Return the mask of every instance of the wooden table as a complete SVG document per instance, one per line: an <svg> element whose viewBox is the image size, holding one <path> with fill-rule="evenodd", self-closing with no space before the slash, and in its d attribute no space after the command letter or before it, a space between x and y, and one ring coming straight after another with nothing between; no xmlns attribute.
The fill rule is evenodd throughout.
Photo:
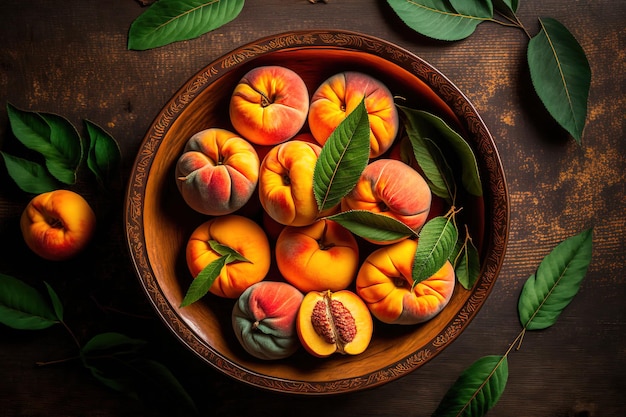
<svg viewBox="0 0 626 417"><path fill-rule="evenodd" d="M491 295L472 323L449 348L413 373L376 389L326 398L285 396L252 388L224 376L189 353L161 323L146 300L132 268L124 238L122 193L100 209L98 240L86 255L64 263L49 263L29 253L19 233L19 217L29 198L15 186L2 166L0 182L0 271L43 289L42 279L52 285L64 302L66 321L81 342L100 332L115 331L149 341L148 354L171 369L205 415L306 416L430 415L456 377L480 356L504 353L520 330L516 304L522 285L542 260L560 241L594 226L593 260L580 291L552 328L527 334L520 349L510 354L507 388L490 416L614 416L626 414L626 316L625 311L626 282L625 159L626 3L603 0L587 3L559 0L521 1L518 14L532 35L538 32L538 16L552 16L569 28L587 53L593 74L587 123L581 147L551 120L532 90L525 55L528 39L522 31L490 23L481 24L469 39L452 43L429 40L406 28L384 1L330 0L328 4L278 0L249 1L234 22L197 39L142 52L126 50L128 27L145 10L137 0L115 0L58 2L3 0L0 4L0 149L8 151L16 147L7 119L6 102L27 110L58 113L82 130L82 119L91 120L107 129L120 144L126 178L146 130L163 105L191 75L211 61L242 44L282 31L326 28L359 31L389 40L419 55L449 77L476 106L494 136L507 177L511 204L510 238L504 263ZM139 403L99 384L75 359L40 367L36 363L74 357L76 348L68 334L59 326L39 331L19 331L0 326L0 409L5 416L115 416L151 414ZM93 192L88 183L79 185L86 194Z"/></svg>

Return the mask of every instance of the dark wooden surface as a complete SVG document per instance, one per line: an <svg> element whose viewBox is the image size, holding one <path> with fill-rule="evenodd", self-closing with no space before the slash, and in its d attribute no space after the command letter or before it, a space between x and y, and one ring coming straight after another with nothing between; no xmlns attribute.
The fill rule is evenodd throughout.
<svg viewBox="0 0 626 417"><path fill-rule="evenodd" d="M262 36L295 29L332 28L358 31L383 38L410 50L446 74L476 106L494 136L507 176L511 202L510 240L502 269L491 295L473 322L451 346L420 369L390 384L363 392L325 398L284 396L252 388L227 378L186 351L161 323L145 299L133 271L124 241L122 189L117 197L102 202L89 181L78 187L96 206L100 222L96 241L83 256L65 263L40 261L25 248L17 221L29 198L12 183L2 165L0 173L0 273L15 276L43 290L44 279L56 289L66 306L66 321L81 342L102 331L116 331L149 341L148 354L170 367L205 415L250 416L429 416L455 378L479 356L504 353L520 330L516 307L521 286L546 254L563 239L594 226L593 260L580 291L552 328L527 334L520 349L509 354L509 379L504 394L489 416L617 416L626 414L626 324L625 305L626 287L625 156L626 3L605 0L588 3L562 0L520 1L519 16L532 35L538 32L538 16L552 16L568 27L588 54L593 74L587 124L580 147L549 118L532 89L524 56L528 39L522 31L486 22L467 40L449 43L428 40L407 29L383 1L331 0L328 4L278 0L248 1L239 17L226 26L197 39L143 52L126 50L127 33L132 21L145 10L134 0L68 1L63 2L2 0L0 12L0 149L9 151L18 147L10 132L5 105L9 102L22 109L57 113L69 119L83 133L82 120L87 118L106 128L120 144L123 155L123 173L126 177L144 134L161 107L191 75L222 54ZM37 363L74 357L77 349L62 327L29 332L0 327L0 414L7 416L115 416L159 414L97 383L76 359L39 367Z"/></svg>

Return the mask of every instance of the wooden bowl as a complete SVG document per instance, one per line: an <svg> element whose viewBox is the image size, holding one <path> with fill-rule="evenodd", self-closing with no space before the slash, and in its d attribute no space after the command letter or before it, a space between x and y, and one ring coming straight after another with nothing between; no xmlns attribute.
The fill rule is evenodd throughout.
<svg viewBox="0 0 626 417"><path fill-rule="evenodd" d="M143 139L130 176L125 203L125 225L129 250L140 282L148 298L165 324L181 342L205 362L231 377L251 385L274 391L302 394L337 394L379 386L416 370L455 340L475 316L491 291L503 261L508 236L509 204L505 177L493 139L473 105L446 77L417 56L384 40L358 33L332 30L290 32L264 38L241 47L214 61L192 77L163 108ZM269 64L286 66L301 74L311 91L328 76L344 70L359 70L379 78L396 94L403 95L411 105L437 114L458 130L475 149L484 188L484 199L463 201L464 211L470 214L472 235L481 252L481 274L476 284L470 292L458 285L449 304L438 316L424 324L415 326L396 326L376 324L374 338L365 352L355 356L336 355L323 359L313 357L302 349L287 359L275 361L260 361L247 354L235 338L230 321L233 301L208 295L202 300L182 309L178 307L192 279L185 263L184 247L192 230L207 218L187 207L174 184L174 166L185 144L192 134L209 127L228 127L228 103L232 90L244 73L256 66Z"/></svg>

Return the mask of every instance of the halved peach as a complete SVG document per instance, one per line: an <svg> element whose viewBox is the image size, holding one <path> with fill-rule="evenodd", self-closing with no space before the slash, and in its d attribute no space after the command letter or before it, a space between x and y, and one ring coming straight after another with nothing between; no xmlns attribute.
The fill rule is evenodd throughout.
<svg viewBox="0 0 626 417"><path fill-rule="evenodd" d="M373 321L370 313L364 302L354 293L348 290L343 290L335 292L327 291L319 292L315 291L307 293L304 297L297 315L296 324L297 333L303 347L311 354L317 357L327 357L336 352L343 354L356 355L365 351L369 345L373 332Z"/></svg>

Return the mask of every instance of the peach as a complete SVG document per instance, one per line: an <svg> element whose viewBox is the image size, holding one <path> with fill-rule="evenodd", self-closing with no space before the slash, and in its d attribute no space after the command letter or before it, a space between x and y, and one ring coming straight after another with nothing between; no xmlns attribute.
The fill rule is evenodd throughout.
<svg viewBox="0 0 626 417"><path fill-rule="evenodd" d="M260 162L257 153L251 144L236 134L227 130L218 128L211 128L199 132L193 135L186 144L182 154L177 161L175 173L177 186L185 202L193 209L203 214L215 216L230 214L241 208L249 201L257 186Z"/></svg>
<svg viewBox="0 0 626 417"><path fill-rule="evenodd" d="M316 163L322 148L314 143L296 140L291 140L275 146L262 161L259 176L259 197L261 204L267 213L275 220L283 225L300 226L308 225L314 222L320 214L314 194L313 187L313 175Z"/></svg>
<svg viewBox="0 0 626 417"><path fill-rule="evenodd" d="M341 207L342 211L355 210L364 210L388 216L402 222L415 231L419 230L425 223L429 213L432 197L430 189L423 177L415 170L403 162L393 159L378 159L368 164L362 172L360 177L355 186L341 201Z"/></svg>
<svg viewBox="0 0 626 417"><path fill-rule="evenodd" d="M366 305L356 294L348 290L342 290L337 292L325 291L319 292L315 291L307 293L302 301L297 317L296 326L298 336L303 347L311 354L317 357L327 357L336 352L341 354L356 355L365 351L369 345L373 334L373 322L372 317Z"/></svg>
<svg viewBox="0 0 626 417"><path fill-rule="evenodd" d="M352 233L334 221L326 219L321 219L307 226L298 227L286 226L280 234L276 244L275 253L277 265L282 276L290 283L303 292L330 290L335 292L346 288L353 282L359 267L359 249L357 241Z"/></svg>
<svg viewBox="0 0 626 417"><path fill-rule="evenodd" d="M272 148L273 149L276 145L258 145L254 144L255 150L256 150L260 160L262 161ZM313 137L309 132L301 132L289 140L295 141L299 140L312 143L317 144L316 140Z"/></svg>
<svg viewBox="0 0 626 417"><path fill-rule="evenodd" d="M411 239L406 239L391 245L382 247L371 253L360 267L356 280L356 292L366 303L373 316L382 322L390 324L417 324L431 319L439 313L448 303L453 293L456 281L453 265L447 260L443 267L432 276L418 283L413 286L412 271L414 255L419 242Z"/></svg>
<svg viewBox="0 0 626 417"><path fill-rule="evenodd" d="M271 257L269 241L263 229L257 223L250 219L236 214L231 214L213 218L199 225L192 233L188 240L186 248L186 262L192 277L196 278L203 269L212 262L222 256L210 246L211 240L239 252L248 261L237 261L225 264L208 291L218 296L228 298L237 298L250 286L263 280L270 269Z"/></svg>
<svg viewBox="0 0 626 417"><path fill-rule="evenodd" d="M364 99L370 125L370 157L374 158L380 156L391 147L399 130L399 116L392 94L384 84L372 76L360 72L349 71L335 74L320 84L312 96L308 117L309 128L312 134L322 146L334 130Z"/></svg>
<svg viewBox="0 0 626 417"><path fill-rule="evenodd" d="M229 106L229 112L231 123L237 132L253 143L261 145L274 145L291 139L300 131L306 122L309 106L309 95L307 87L301 77L295 72L283 66L270 65L253 68L243 76L236 86L232 94Z"/></svg>
<svg viewBox="0 0 626 417"><path fill-rule="evenodd" d="M96 226L96 216L88 202L80 195L73 191L60 189L40 194L31 199L21 215L20 226L25 243L35 254L47 260L58 261L66 260L74 257L86 247L94 235Z"/></svg>
<svg viewBox="0 0 626 417"><path fill-rule="evenodd" d="M278 281L264 281L252 285L241 294L233 308L232 315L232 325L236 336L241 345L248 353L257 358L267 360L283 359L290 356L298 350L300 344L296 329L296 317L304 295L294 287L287 283Z"/></svg>

